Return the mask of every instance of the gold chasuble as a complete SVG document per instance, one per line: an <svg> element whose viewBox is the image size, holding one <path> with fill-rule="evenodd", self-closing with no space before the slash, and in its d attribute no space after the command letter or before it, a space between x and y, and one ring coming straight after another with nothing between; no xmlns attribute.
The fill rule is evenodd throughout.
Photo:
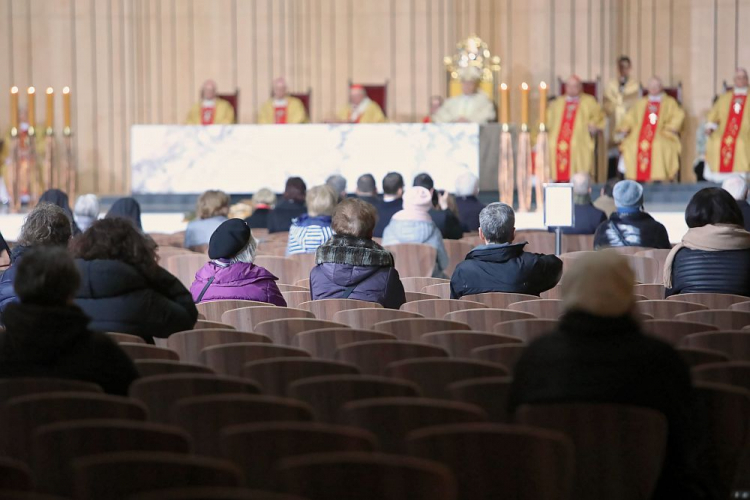
<svg viewBox="0 0 750 500"><path fill-rule="evenodd" d="M259 112L258 119L258 124L295 124L308 123L309 121L304 105L301 100L295 97L288 96L284 99L278 100L274 99L270 99L264 103Z"/></svg>
<svg viewBox="0 0 750 500"><path fill-rule="evenodd" d="M234 109L229 102L218 97L214 102L213 106L203 102L196 103L191 109L186 120L186 125L201 125L224 124L235 124L235 116Z"/></svg>
<svg viewBox="0 0 750 500"><path fill-rule="evenodd" d="M731 91L723 94L717 100L707 116L707 127L712 125L716 128L708 138L706 148L706 160L712 172L725 174L735 172L750 172L750 114L746 109L746 89L744 93Z"/></svg>
<svg viewBox="0 0 750 500"><path fill-rule="evenodd" d="M337 115L338 119L343 122L354 123L386 123L387 120L380 106L369 98L365 98L358 106L354 107L350 104L341 109Z"/></svg>
<svg viewBox="0 0 750 500"><path fill-rule="evenodd" d="M685 117L685 112L674 98L663 93L655 98L650 96L640 99L629 111L618 125L617 130L627 134L620 147L625 165L625 179L640 181L664 181L671 180L678 174L681 149L681 141L678 134L682 127Z"/></svg>
<svg viewBox="0 0 750 500"><path fill-rule="evenodd" d="M584 93L577 97L560 96L550 104L547 114L547 127L549 131L549 150L551 170L551 178L558 182L568 182L573 174L583 172L593 176L593 169L595 140L588 131L591 124L599 129L603 129L605 122L605 115L595 98Z"/></svg>

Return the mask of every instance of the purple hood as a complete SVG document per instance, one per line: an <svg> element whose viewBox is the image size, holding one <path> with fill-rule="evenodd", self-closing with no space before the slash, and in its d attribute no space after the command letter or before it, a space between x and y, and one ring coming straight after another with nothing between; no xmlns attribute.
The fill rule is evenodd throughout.
<svg viewBox="0 0 750 500"><path fill-rule="evenodd" d="M203 295L201 301L222 300L250 300L270 303L279 306L287 305L276 284L277 278L265 268L249 263L240 262L231 264L219 263L210 260L197 273L190 290L194 301L197 302L201 293L212 278L214 278Z"/></svg>

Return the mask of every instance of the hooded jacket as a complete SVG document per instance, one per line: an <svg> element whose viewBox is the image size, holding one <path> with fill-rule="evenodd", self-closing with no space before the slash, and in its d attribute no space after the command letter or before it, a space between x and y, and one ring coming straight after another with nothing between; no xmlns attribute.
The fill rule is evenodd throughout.
<svg viewBox="0 0 750 500"><path fill-rule="evenodd" d="M19 302L14 287L14 283L18 264L29 247L23 246L15 246L10 254L11 262L10 266L0 277L0 313L2 313L9 304L15 302Z"/></svg>
<svg viewBox="0 0 750 500"><path fill-rule="evenodd" d="M215 260L207 263L196 273L195 280L191 286L190 290L194 303L217 300L248 300L264 302L284 307L287 305L276 284L278 278L264 268L250 263L238 262L234 263L224 260Z"/></svg>
<svg viewBox="0 0 750 500"><path fill-rule="evenodd" d="M0 334L0 377L46 377L74 379L99 384L108 394L127 395L129 385L139 376L131 359L106 335L88 330L89 318L77 306L55 307L26 304L10 304L4 314L6 331Z"/></svg>
<svg viewBox="0 0 750 500"><path fill-rule="evenodd" d="M68 194L58 189L51 189L44 192L39 199L39 203L46 203L58 206L63 209L64 212L71 222L71 227L72 235L75 236L82 232L76 223L74 215L70 207Z"/></svg>
<svg viewBox="0 0 750 500"><path fill-rule="evenodd" d="M672 287L665 290L666 297L677 294L692 293L719 293L739 295L750 297L750 249L718 251L708 251L686 248L681 249L676 253L672 266Z"/></svg>
<svg viewBox="0 0 750 500"><path fill-rule="evenodd" d="M141 219L141 208L139 203L133 198L119 198L112 206L104 218L123 218L132 222L133 224L139 231L143 231Z"/></svg>
<svg viewBox="0 0 750 500"><path fill-rule="evenodd" d="M479 246L470 252L464 261L457 266L451 278L451 298L457 299L463 296L489 292L519 293L537 295L554 287L560 279L562 272L562 261L554 255L537 254L523 251L528 242L515 244L492 244Z"/></svg>
<svg viewBox="0 0 750 500"><path fill-rule="evenodd" d="M398 273L395 268L392 254L372 240L337 235L317 249L316 258L317 265L310 273L310 286L312 299L345 298L380 303L384 308L398 309L405 301L405 293Z"/></svg>
<svg viewBox="0 0 750 500"><path fill-rule="evenodd" d="M597 228L594 238L594 249L612 247L635 246L670 250L671 246L666 228L647 213L642 211L628 212L619 211L610 215L610 219L604 222Z"/></svg>

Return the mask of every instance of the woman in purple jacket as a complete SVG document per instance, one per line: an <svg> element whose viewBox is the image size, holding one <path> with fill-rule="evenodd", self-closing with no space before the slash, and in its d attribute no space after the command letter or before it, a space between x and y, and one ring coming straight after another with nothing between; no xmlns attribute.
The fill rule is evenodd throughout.
<svg viewBox="0 0 750 500"><path fill-rule="evenodd" d="M190 290L195 303L218 300L248 300L265 302L279 306L287 305L276 284L277 278L264 268L253 264L257 244L246 222L240 219L229 219L221 224L211 236L209 244L209 256L211 260L198 271Z"/></svg>
<svg viewBox="0 0 750 500"><path fill-rule="evenodd" d="M377 211L371 204L355 198L347 198L336 207L332 217L333 237L317 249L316 256L317 266L311 271L310 280L311 295L313 300L332 298L348 298L379 303L387 308L398 309L405 301L405 293L391 253L372 240L372 236L377 220Z"/></svg>

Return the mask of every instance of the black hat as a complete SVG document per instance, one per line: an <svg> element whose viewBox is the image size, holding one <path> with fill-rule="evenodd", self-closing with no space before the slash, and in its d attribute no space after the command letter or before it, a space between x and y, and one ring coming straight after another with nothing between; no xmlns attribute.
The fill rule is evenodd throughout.
<svg viewBox="0 0 750 500"><path fill-rule="evenodd" d="M226 221L219 225L210 238L209 247L209 259L231 258L238 254L247 244L251 237L251 231L247 224L241 219L234 218Z"/></svg>

